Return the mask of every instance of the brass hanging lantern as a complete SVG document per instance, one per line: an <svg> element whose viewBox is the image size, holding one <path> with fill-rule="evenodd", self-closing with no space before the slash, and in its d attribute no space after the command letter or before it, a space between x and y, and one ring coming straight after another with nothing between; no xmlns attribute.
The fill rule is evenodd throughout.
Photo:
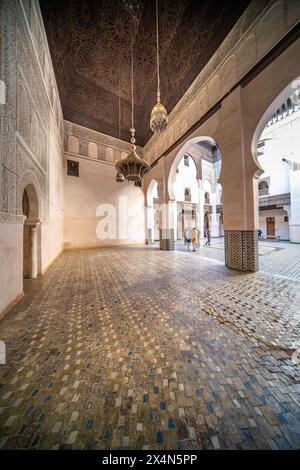
<svg viewBox="0 0 300 470"><path fill-rule="evenodd" d="M135 141L136 143L135 134L135 130L133 122L134 111L133 88L133 46L132 44L131 63L131 83L132 105L132 111L131 116L132 124L130 129L131 135L131 140L132 148L130 152L125 159L121 159L117 161L115 165L117 172L116 181L121 182L127 180L127 181L140 182L144 175L151 169L150 164L137 155Z"/></svg>
<svg viewBox="0 0 300 470"><path fill-rule="evenodd" d="M127 180L128 181L139 182L143 177L151 168L148 162L147 162L137 155L136 151L135 140L134 133L135 135L135 130L133 127L130 129L131 133L131 137L132 149L125 159L121 159L116 162L117 175L123 175L123 181Z"/></svg>
<svg viewBox="0 0 300 470"><path fill-rule="evenodd" d="M125 181L125 178L123 174L119 172L117 172L116 177L116 182L120 183Z"/></svg>
<svg viewBox="0 0 300 470"><path fill-rule="evenodd" d="M156 0L156 35L157 57L157 102L152 110L150 120L150 126L151 130L155 133L159 133L163 132L166 128L168 124L168 117L166 109L160 100L160 83L159 60L159 46L158 23L158 0Z"/></svg>

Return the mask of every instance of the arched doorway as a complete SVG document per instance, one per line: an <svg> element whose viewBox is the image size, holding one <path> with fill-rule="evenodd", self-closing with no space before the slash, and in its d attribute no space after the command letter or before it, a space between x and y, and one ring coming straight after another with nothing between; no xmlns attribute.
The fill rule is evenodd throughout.
<svg viewBox="0 0 300 470"><path fill-rule="evenodd" d="M183 239L185 230L191 229L196 226L198 203L198 193L197 170L195 163L192 157L187 154L183 156L177 167L174 183L174 209L177 215L176 217L177 223L174 228L174 235L175 241Z"/></svg>
<svg viewBox="0 0 300 470"><path fill-rule="evenodd" d="M274 273L287 276L292 271L294 262L300 264L300 247L291 244L300 244L300 157L299 149L300 113L299 77L283 90L264 114L257 127L252 144L253 153L261 169L260 177L257 181L257 203L256 207L259 223L259 252L260 269L269 271L272 261Z"/></svg>
<svg viewBox="0 0 300 470"><path fill-rule="evenodd" d="M24 217L25 215L23 234L23 277L26 279L34 279L41 273L40 264L40 236L39 213L39 202L37 193L33 184L28 184L24 189L22 199L22 210Z"/></svg>
<svg viewBox="0 0 300 470"><path fill-rule="evenodd" d="M183 242L185 229L196 227L198 232L199 246L200 249L209 228L211 237L216 239L224 235L222 215L222 199L221 201L222 188L220 183L218 183L221 169L221 152L216 142L210 136L202 136L204 137L194 138L184 144L174 159L170 168L168 180L168 191L170 200L173 204L175 214L174 233L174 239L177 243L176 246L179 250ZM223 241L214 240L215 245L221 245ZM216 258L220 258L219 248Z"/></svg>

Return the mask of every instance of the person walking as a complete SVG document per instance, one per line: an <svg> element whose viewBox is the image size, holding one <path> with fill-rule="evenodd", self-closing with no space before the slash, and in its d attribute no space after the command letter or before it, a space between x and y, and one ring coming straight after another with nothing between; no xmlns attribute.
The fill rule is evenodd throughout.
<svg viewBox="0 0 300 470"><path fill-rule="evenodd" d="M196 248L198 240L198 234L196 228L194 227L191 234L192 247L192 251L195 252L196 252Z"/></svg>
<svg viewBox="0 0 300 470"><path fill-rule="evenodd" d="M208 228L206 232L207 236L207 240L205 244L207 246L211 246L211 238L210 231Z"/></svg>
<svg viewBox="0 0 300 470"><path fill-rule="evenodd" d="M188 228L187 228L185 233L186 241L186 247L187 251L190 251L191 249L191 230Z"/></svg>

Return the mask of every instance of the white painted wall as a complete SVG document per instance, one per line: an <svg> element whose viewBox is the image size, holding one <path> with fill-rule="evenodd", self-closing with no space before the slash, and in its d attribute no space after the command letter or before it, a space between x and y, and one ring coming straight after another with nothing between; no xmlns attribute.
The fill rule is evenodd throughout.
<svg viewBox="0 0 300 470"><path fill-rule="evenodd" d="M265 145L263 149L263 154L258 157L259 162L264 170L265 170L260 179L269 178L269 195L277 195L286 193L290 193L291 201L291 205L289 209L289 224L283 222L283 216L278 211L274 211L275 216L276 236L280 236L281 239L289 239L294 242L300 243L300 179L299 177L300 171L294 171L287 162L282 160L285 159L291 162L300 163L300 109L291 113L287 113L278 121L268 125L263 131L260 141L265 140ZM272 211L260 211L260 227L266 237L265 217L269 216L272 217Z"/></svg>
<svg viewBox="0 0 300 470"><path fill-rule="evenodd" d="M191 203L198 203L198 185L196 177L197 173L196 167L193 159L189 157L189 166L185 166L183 157L178 166L179 173L176 173L176 176L174 186L174 192L176 200L181 202L185 201L184 192L186 187L191 190Z"/></svg>
<svg viewBox="0 0 300 470"><path fill-rule="evenodd" d="M8 306L18 299L23 294L23 224L11 223L0 223L0 293L0 319L2 313L4 313Z"/></svg>
<svg viewBox="0 0 300 470"><path fill-rule="evenodd" d="M75 248L132 244L145 242L145 214L144 195L141 188L135 186L131 183L116 183L115 178L116 171L114 166L103 162L90 160L82 158L68 157L79 162L79 177L68 176L66 168L64 180L65 190L64 204L65 208L64 227L64 248L69 249ZM115 212L116 218L108 222L111 229L116 222L116 234L111 238L99 239L96 231L102 217L96 215L97 207L103 204L109 205L108 210ZM123 204L127 204L127 209ZM128 223L127 227L126 218Z"/></svg>
<svg viewBox="0 0 300 470"><path fill-rule="evenodd" d="M265 128L261 136L260 141L265 140L264 154L258 157L259 162L264 170L260 180L270 176L270 184L269 191L270 195L282 194L290 192L290 186L289 167L287 163L282 161L283 158L296 162L300 162L300 110L299 110L270 125Z"/></svg>
<svg viewBox="0 0 300 470"><path fill-rule="evenodd" d="M291 198L290 219L290 241L294 243L300 243L300 170L291 172L290 176L291 192Z"/></svg>
<svg viewBox="0 0 300 470"><path fill-rule="evenodd" d="M275 217L275 237L281 240L289 240L289 223L284 221L284 217L288 215L287 211L282 209L278 209L276 210L260 211L259 218L259 227L263 233L263 238L267 238L267 228L266 217Z"/></svg>

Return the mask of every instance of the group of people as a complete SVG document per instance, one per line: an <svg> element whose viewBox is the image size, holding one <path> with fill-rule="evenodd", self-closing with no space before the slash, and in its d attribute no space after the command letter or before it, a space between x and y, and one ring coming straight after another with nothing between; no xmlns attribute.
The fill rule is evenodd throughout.
<svg viewBox="0 0 300 470"><path fill-rule="evenodd" d="M195 252L199 243L200 239L200 231L198 230L194 227L195 228L186 228L184 231L184 242L187 250ZM205 246L210 246L211 244L211 239L210 230L205 228L204 235L207 239L205 243Z"/></svg>

